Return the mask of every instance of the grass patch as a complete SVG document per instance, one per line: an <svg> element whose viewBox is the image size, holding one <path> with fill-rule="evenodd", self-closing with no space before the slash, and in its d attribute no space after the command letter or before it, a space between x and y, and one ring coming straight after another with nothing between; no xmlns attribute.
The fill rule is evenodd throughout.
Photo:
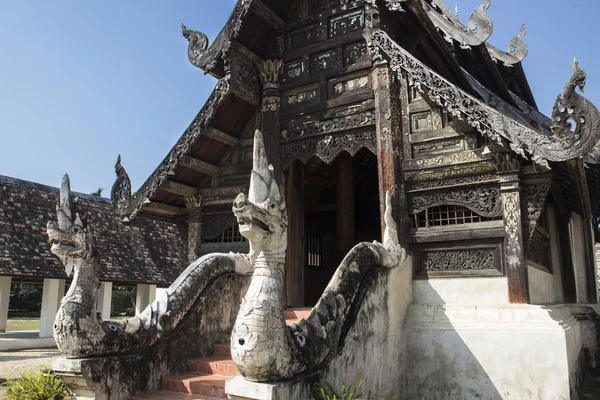
<svg viewBox="0 0 600 400"><path fill-rule="evenodd" d="M40 318L9 318L7 321L7 331L15 331L36 330L40 329Z"/></svg>

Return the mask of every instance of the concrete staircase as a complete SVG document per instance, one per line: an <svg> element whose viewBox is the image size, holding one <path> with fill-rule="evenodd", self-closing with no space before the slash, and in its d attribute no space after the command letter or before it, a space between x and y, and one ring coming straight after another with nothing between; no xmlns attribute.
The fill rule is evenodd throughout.
<svg viewBox="0 0 600 400"><path fill-rule="evenodd" d="M229 344L214 344L213 349L213 355L195 359L188 360L188 373L162 377L162 390L135 395L131 400L205 400L226 399L225 388L225 383L230 377L240 375L232 359ZM311 308L286 309L284 316L288 325L295 323L309 315Z"/></svg>

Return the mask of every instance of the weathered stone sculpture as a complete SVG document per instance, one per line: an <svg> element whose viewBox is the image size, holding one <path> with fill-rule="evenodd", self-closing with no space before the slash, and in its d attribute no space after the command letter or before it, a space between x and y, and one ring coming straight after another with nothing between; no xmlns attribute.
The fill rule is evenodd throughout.
<svg viewBox="0 0 600 400"><path fill-rule="evenodd" d="M385 216L386 227L383 245L378 243L361 243L355 246L344 259L309 317L292 326L287 326L284 317L283 287L284 281L285 255L287 244L287 220L286 207L274 178L272 167L268 165L262 135L256 130L254 142L254 163L248 197L241 193L234 202L233 211L239 221L240 233L250 241L250 259L254 266L254 272L252 280L237 317L231 340L232 357L241 373L249 381L271 381L290 377L320 365L337 350L343 335L343 330L348 328L348 318L350 309L357 300L357 294L365 278L375 267L394 268L403 265L406 260L405 252L398 243L396 227L391 215L391 196L387 192L386 201L387 208Z"/></svg>
<svg viewBox="0 0 600 400"><path fill-rule="evenodd" d="M103 321L96 311L97 293L100 285L99 276L100 267L96 250L93 231L74 210L74 206L70 190L69 178L65 174L61 187L60 204L57 208L58 223L52 221L47 224L49 239L52 244L51 251L59 257L65 266L67 275L73 274L73 279L68 292L62 301L54 323L54 337L59 348L68 358L80 358L118 354L131 353L148 348L159 341L168 337L178 326L199 297L218 278L226 274L250 272L251 265L244 257L232 254L213 254L202 257L190 265L162 296L140 314L134 317L120 321Z"/></svg>

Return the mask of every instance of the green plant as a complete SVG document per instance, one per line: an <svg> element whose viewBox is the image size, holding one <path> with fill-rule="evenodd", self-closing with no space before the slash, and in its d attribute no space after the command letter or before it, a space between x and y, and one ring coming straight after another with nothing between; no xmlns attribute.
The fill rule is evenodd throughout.
<svg viewBox="0 0 600 400"><path fill-rule="evenodd" d="M327 381L315 383L311 389L313 397L312 400L357 400L367 398L369 398L369 393L371 386L367 387L360 391L365 379L363 379L353 387L347 387L344 383L338 391L332 384Z"/></svg>
<svg viewBox="0 0 600 400"><path fill-rule="evenodd" d="M102 191L103 193L104 188L99 187L97 190L91 193L89 193L93 196L101 197L102 195Z"/></svg>
<svg viewBox="0 0 600 400"><path fill-rule="evenodd" d="M41 371L39 372L31 372L23 374L20 379L9 380L2 384L4 388L3 398L7 400L59 400L76 399L71 391L59 377L51 373L45 373Z"/></svg>

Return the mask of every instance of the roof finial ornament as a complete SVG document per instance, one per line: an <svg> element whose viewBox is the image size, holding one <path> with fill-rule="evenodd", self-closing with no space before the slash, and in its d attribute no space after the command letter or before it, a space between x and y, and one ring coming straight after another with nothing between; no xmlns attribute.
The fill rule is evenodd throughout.
<svg viewBox="0 0 600 400"><path fill-rule="evenodd" d="M459 43L461 48L468 49L472 46L478 46L485 42L490 36L493 29L493 22L485 12L490 6L491 0L483 0L471 16L467 26L461 23L458 17L459 13L458 4L456 4L454 13L446 6L442 0L431 0L431 5L424 0L421 0L421 4L433 23L442 33L447 41L451 42L455 41Z"/></svg>
<svg viewBox="0 0 600 400"><path fill-rule="evenodd" d="M114 183L111 190L111 199L113 206L118 207L122 203L130 199L132 194L131 183L130 179L125 169L121 164L121 157L119 154L117 161L115 165L115 171L117 178Z"/></svg>
<svg viewBox="0 0 600 400"><path fill-rule="evenodd" d="M487 44L488 49L492 58L496 62L501 60L506 67L511 67L524 59L528 53L528 47L522 38L525 36L526 32L525 23L523 23L521 29L509 44L507 53L489 44Z"/></svg>
<svg viewBox="0 0 600 400"><path fill-rule="evenodd" d="M182 35L189 41L188 52L188 57L191 63L195 66L199 66L199 62L203 55L206 50L208 49L209 41L208 37L203 33L195 30L189 30L183 23L181 24L182 30Z"/></svg>
<svg viewBox="0 0 600 400"><path fill-rule="evenodd" d="M573 64L574 73L563 89L562 93L558 97L552 111L552 131L554 135L567 142L573 147L576 147L582 155L587 154L594 150L599 138L598 133L600 126L600 113L596 107L591 102L581 95L576 92L576 87L583 93L586 82L586 73L579 65L575 57Z"/></svg>

